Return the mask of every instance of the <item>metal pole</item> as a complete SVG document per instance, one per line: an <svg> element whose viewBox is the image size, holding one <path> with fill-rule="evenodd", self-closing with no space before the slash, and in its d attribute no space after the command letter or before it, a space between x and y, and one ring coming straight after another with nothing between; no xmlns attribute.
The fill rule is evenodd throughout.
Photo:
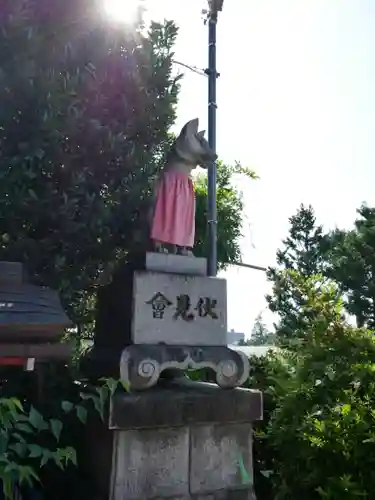
<svg viewBox="0 0 375 500"><path fill-rule="evenodd" d="M216 111L217 107L216 100L216 82L218 75L216 65L216 39L217 11L211 10L208 17L208 33L209 37L208 56L208 68L206 72L208 75L208 141L212 150L216 152ZM208 169L208 240L209 244L208 267L208 276L216 276L217 272L217 211L216 188L216 162L213 162Z"/></svg>

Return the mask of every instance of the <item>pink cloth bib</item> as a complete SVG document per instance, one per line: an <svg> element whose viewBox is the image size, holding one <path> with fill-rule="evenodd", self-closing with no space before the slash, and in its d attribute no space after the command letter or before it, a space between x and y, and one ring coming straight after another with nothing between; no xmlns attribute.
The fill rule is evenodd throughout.
<svg viewBox="0 0 375 500"><path fill-rule="evenodd" d="M195 199L193 183L189 176L182 172L174 170L170 170L164 172L158 182L156 189L156 197L151 228L151 239L165 243L177 245L183 247L193 247L195 235Z"/></svg>

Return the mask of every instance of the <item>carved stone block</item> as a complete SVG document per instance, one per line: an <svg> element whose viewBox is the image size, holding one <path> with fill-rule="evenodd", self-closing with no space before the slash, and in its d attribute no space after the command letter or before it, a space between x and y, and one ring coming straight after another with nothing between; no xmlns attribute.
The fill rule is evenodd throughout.
<svg viewBox="0 0 375 500"><path fill-rule="evenodd" d="M162 373L167 371L173 376L183 376L188 369L195 370L207 368L213 371L216 375L216 383L223 388L233 388L243 385L249 377L249 361L246 355L239 351L234 351L224 346L178 346L156 345L131 345L124 350L121 357L120 368L121 379L126 382L131 390L142 390L150 388L156 385Z"/></svg>
<svg viewBox="0 0 375 500"><path fill-rule="evenodd" d="M194 494L219 490L246 488L253 485L253 471L251 439L252 435L252 424L248 422L229 425L204 425L193 428L191 434L191 455L190 492ZM241 473L241 465L248 475L246 482Z"/></svg>
<svg viewBox="0 0 375 500"><path fill-rule="evenodd" d="M151 272L138 272L134 272L132 335L134 344L154 344L163 343L171 345L193 345L210 346L226 345L227 325L227 298L226 281L223 279Z"/></svg>
<svg viewBox="0 0 375 500"><path fill-rule="evenodd" d="M189 491L189 433L187 427L140 431L136 430L128 430L115 433L115 441L116 457L114 464L112 491L114 500L133 500L155 498L168 498L188 495Z"/></svg>

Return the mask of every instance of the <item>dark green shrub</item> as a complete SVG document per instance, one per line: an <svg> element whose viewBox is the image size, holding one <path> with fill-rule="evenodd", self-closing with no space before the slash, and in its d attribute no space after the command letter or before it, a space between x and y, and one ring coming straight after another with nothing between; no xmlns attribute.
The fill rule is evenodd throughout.
<svg viewBox="0 0 375 500"><path fill-rule="evenodd" d="M276 399L276 409L272 411L271 420L267 430L267 438L273 453L273 484L275 491L275 500L301 500L374 498L375 478L373 472L375 464L375 344L372 332L351 327L343 317L343 304L336 287L329 283L324 283L314 278L303 280L297 275L292 275L303 299L302 313L305 318L305 341L301 343L295 359L295 374L289 379L287 390L282 397Z"/></svg>

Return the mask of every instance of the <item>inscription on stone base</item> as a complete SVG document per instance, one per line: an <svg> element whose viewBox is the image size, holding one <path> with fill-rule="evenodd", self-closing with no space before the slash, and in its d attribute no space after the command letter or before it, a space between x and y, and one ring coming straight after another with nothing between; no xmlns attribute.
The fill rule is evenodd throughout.
<svg viewBox="0 0 375 500"><path fill-rule="evenodd" d="M134 277L133 302L134 303L132 333L134 344L152 344L163 343L171 345L195 345L210 346L226 345L227 319L226 280L214 278L150 272L135 272Z"/></svg>

